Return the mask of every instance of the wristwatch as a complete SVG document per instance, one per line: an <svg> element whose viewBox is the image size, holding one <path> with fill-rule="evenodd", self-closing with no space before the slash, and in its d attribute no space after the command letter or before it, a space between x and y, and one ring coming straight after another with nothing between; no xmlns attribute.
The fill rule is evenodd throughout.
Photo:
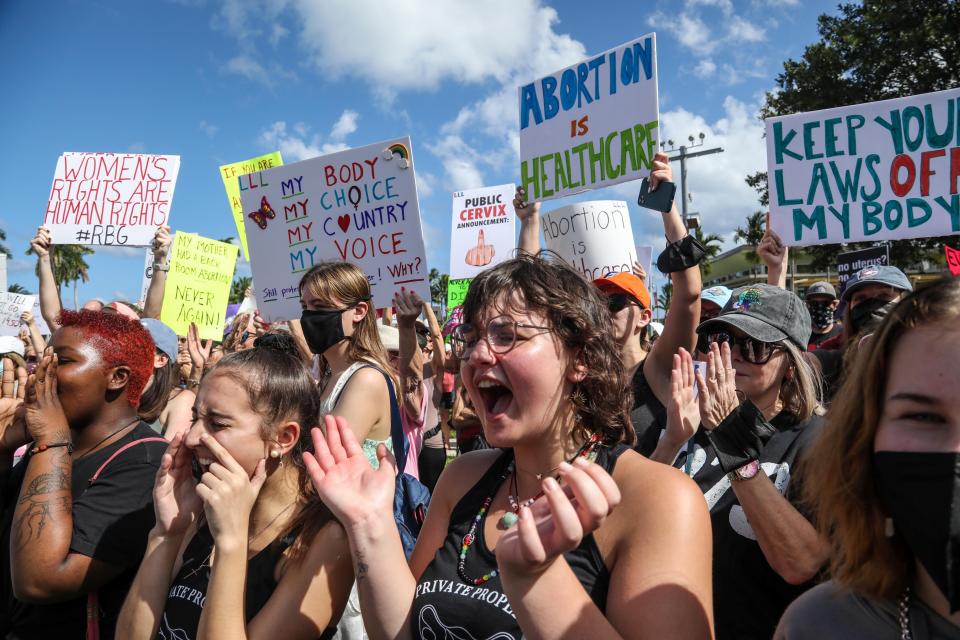
<svg viewBox="0 0 960 640"><path fill-rule="evenodd" d="M758 473L760 469L760 464L758 460L751 460L750 462L734 470L730 475L731 480L738 481L748 480L754 478Z"/></svg>

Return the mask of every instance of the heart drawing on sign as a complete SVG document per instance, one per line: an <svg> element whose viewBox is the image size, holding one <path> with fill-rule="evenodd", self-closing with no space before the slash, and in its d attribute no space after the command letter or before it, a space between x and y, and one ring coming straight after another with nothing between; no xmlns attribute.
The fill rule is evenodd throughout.
<svg viewBox="0 0 960 640"><path fill-rule="evenodd" d="M346 232L348 230L350 222L350 217L347 213L343 215L338 217L338 224L342 231Z"/></svg>

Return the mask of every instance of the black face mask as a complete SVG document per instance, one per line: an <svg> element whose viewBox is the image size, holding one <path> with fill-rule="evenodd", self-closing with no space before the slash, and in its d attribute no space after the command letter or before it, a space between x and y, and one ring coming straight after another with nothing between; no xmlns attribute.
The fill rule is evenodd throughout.
<svg viewBox="0 0 960 640"><path fill-rule="evenodd" d="M301 322L302 330L307 343L312 352L319 355L324 353L329 348L346 339L342 326L341 315L346 309L338 310L319 310L315 311L307 310L302 311Z"/></svg>
<svg viewBox="0 0 960 640"><path fill-rule="evenodd" d="M870 298L860 302L848 312L850 325L854 334L860 333L869 323L872 316L876 315L876 320L882 319L890 309L888 308L879 314L880 310L889 305L892 307L893 303L887 300L880 298Z"/></svg>
<svg viewBox="0 0 960 640"><path fill-rule="evenodd" d="M834 312L831 302L808 302L807 305L811 318L813 327L817 329L823 330L830 326L834 320Z"/></svg>
<svg viewBox="0 0 960 640"><path fill-rule="evenodd" d="M874 454L874 461L878 496L894 523L895 528L948 600L951 613L960 609L960 500L960 453L929 453L880 451Z"/></svg>

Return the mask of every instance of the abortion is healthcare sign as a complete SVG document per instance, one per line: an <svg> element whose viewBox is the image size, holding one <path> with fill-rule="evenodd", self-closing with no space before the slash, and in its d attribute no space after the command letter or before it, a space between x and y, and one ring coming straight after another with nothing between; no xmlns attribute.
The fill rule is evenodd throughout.
<svg viewBox="0 0 960 640"><path fill-rule="evenodd" d="M655 34L648 34L519 88L521 176L521 185L531 201L549 200L640 178L648 174L658 145L658 91Z"/></svg>
<svg viewBox="0 0 960 640"><path fill-rule="evenodd" d="M638 259L627 203L623 201L589 201L566 206L547 213L543 215L542 226L546 248L569 262L574 269L583 274L586 279L591 281L604 276L611 272L631 272L633 263Z"/></svg>
<svg viewBox="0 0 960 640"><path fill-rule="evenodd" d="M933 237L960 234L960 88L921 95L767 119L766 126L769 192L773 227L788 246Z"/></svg>
<svg viewBox="0 0 960 640"><path fill-rule="evenodd" d="M299 318L301 313L298 282L306 271L322 261L346 261L359 266L366 274L373 293L373 304L378 308L391 307L393 294L403 287L416 291L425 301L430 299L429 285L410 139L400 138L273 168L257 173L257 179L245 182L247 187L241 194L253 279L260 314L269 322Z"/></svg>
<svg viewBox="0 0 960 640"><path fill-rule="evenodd" d="M58 161L42 225L48 227L54 244L102 245L107 246L147 246L151 244L157 227L168 223L180 162L179 156L102 153L67 153L62 154Z"/></svg>

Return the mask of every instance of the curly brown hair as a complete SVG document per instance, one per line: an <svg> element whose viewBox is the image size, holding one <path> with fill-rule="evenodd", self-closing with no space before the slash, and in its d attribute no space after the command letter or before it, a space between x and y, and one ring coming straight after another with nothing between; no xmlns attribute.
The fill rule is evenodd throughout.
<svg viewBox="0 0 960 640"><path fill-rule="evenodd" d="M491 305L501 303L514 307L512 311L534 311L543 315L565 348L585 365L586 375L577 387L584 400L575 404L578 419L573 434L577 440L585 440L595 433L599 433L606 444L626 443L632 445L637 437L627 414L633 396L626 378L620 350L613 337L610 314L597 289L580 274L554 255L546 251L533 255L521 252L518 256L483 272L472 281L463 305L464 318L475 323L482 312Z"/></svg>
<svg viewBox="0 0 960 640"><path fill-rule="evenodd" d="M910 330L933 324L955 327L960 315L960 279L946 278L910 293L895 306L856 356L852 372L839 390L827 416L825 427L798 470L804 501L814 510L817 529L829 540L831 551L830 568L834 582L858 593L879 599L894 600L909 583L914 569L913 556L899 532L888 538L885 534L886 513L881 504L875 485L873 456L875 438L884 407L884 395L893 353L900 339Z"/></svg>

